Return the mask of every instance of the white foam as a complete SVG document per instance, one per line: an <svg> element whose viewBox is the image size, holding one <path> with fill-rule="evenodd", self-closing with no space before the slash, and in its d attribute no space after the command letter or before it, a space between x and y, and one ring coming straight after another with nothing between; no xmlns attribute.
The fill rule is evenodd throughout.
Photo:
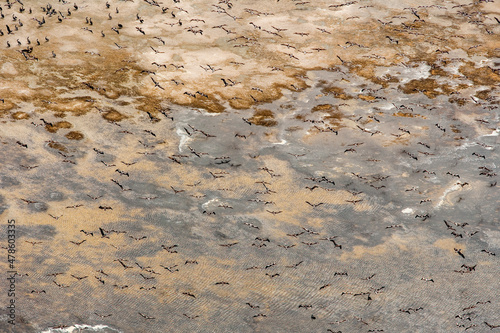
<svg viewBox="0 0 500 333"><path fill-rule="evenodd" d="M402 213L407 214L411 214L415 211L411 208L406 208L402 210Z"/></svg>
<svg viewBox="0 0 500 333"><path fill-rule="evenodd" d="M88 332L97 332L101 331L105 329L115 332L117 332L121 333L121 331L112 328L106 325L94 325L96 326L88 325L84 325L86 324L81 325L77 324L78 325L75 325L63 328L50 328L44 331L43 331L39 333L77 333L82 331L80 330L84 330Z"/></svg>
<svg viewBox="0 0 500 333"><path fill-rule="evenodd" d="M212 199L202 204L202 208L205 209L207 209L208 206L215 203L219 203L219 199L217 198L213 198L215 199Z"/></svg>
<svg viewBox="0 0 500 333"><path fill-rule="evenodd" d="M500 134L500 128L496 128L498 129L495 129L492 133L488 135L483 135L486 136L499 136Z"/></svg>
<svg viewBox="0 0 500 333"><path fill-rule="evenodd" d="M181 152L183 151L183 147L187 146L187 145L191 139L187 134L184 129L183 127L177 127L176 129L176 133L180 138L180 140L178 148L179 152Z"/></svg>
<svg viewBox="0 0 500 333"><path fill-rule="evenodd" d="M437 208L441 206L444 202L445 199L448 194L459 189L461 187L460 183L456 183L444 191L443 195L441 197L439 202L435 207Z"/></svg>

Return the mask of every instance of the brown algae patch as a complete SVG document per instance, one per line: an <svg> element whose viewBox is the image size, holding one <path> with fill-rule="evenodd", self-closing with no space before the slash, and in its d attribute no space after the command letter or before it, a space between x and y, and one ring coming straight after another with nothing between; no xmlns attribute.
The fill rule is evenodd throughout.
<svg viewBox="0 0 500 333"><path fill-rule="evenodd" d="M359 93L358 98L364 101L371 102L377 99L376 98L376 97L369 95L364 95L360 94Z"/></svg>
<svg viewBox="0 0 500 333"><path fill-rule="evenodd" d="M66 121L58 121L60 122L52 123L48 123L45 125L45 129L49 132L51 133L55 133L60 129L69 129L73 127L74 126L70 123Z"/></svg>
<svg viewBox="0 0 500 333"><path fill-rule="evenodd" d="M376 84L380 85L384 88L388 87L390 83L398 83L399 79L396 77L386 73L383 77L376 76L375 71L376 68L382 66L371 61L356 59L350 63L349 69L351 73L358 75Z"/></svg>
<svg viewBox="0 0 500 333"><path fill-rule="evenodd" d="M424 93L428 98L432 99L440 95L449 95L454 91L447 85L439 85L436 80L431 78L422 79L418 80L414 79L403 85L400 85L399 88L403 93L408 94L414 94L420 92Z"/></svg>
<svg viewBox="0 0 500 333"><path fill-rule="evenodd" d="M472 81L475 85L493 86L500 83L500 75L495 72L489 67L485 67L475 68L473 62L468 62L459 68L459 72Z"/></svg>
<svg viewBox="0 0 500 333"><path fill-rule="evenodd" d="M45 99L34 99L34 105L59 113L65 113L67 112L72 114L78 116L85 114L91 110L91 103L88 101L89 97L60 98L51 98L42 96L38 96Z"/></svg>
<svg viewBox="0 0 500 333"><path fill-rule="evenodd" d="M81 140L85 137L84 136L81 132L77 131L71 131L64 136L70 140Z"/></svg>
<svg viewBox="0 0 500 333"><path fill-rule="evenodd" d="M321 90L323 94L328 95L332 95L336 98L344 100L348 100L353 99L353 96L349 95L345 93L344 89L334 86L328 86L326 87L325 87Z"/></svg>
<svg viewBox="0 0 500 333"><path fill-rule="evenodd" d="M254 114L249 120L252 124L268 127L272 127L277 125L277 121L275 120L274 119L274 115L272 111L268 110L256 110Z"/></svg>
<svg viewBox="0 0 500 333"><path fill-rule="evenodd" d="M468 102L468 100L464 98L452 97L447 100L451 103L454 103L460 106L463 106L467 104Z"/></svg>
<svg viewBox="0 0 500 333"><path fill-rule="evenodd" d="M142 97L138 99L138 103L135 107L139 110L144 112L148 112L154 115L156 115L157 114L159 109L161 109L161 104L159 99L151 97L145 98L147 97Z"/></svg>
<svg viewBox="0 0 500 333"><path fill-rule="evenodd" d="M432 75L448 77L450 73L446 72L443 68L435 64L431 64L431 68L430 73Z"/></svg>
<svg viewBox="0 0 500 333"><path fill-rule="evenodd" d="M325 112L329 112L333 110L334 108L334 106L330 104L321 104L312 108L311 112L319 112L317 111Z"/></svg>
<svg viewBox="0 0 500 333"><path fill-rule="evenodd" d="M322 112L328 114L323 119L329 121L330 125L340 126L342 120L344 115L341 111L338 110L338 106L329 104L321 104L312 108L311 111L312 113L317 112Z"/></svg>
<svg viewBox="0 0 500 333"><path fill-rule="evenodd" d="M476 92L475 97L476 97L483 100L487 100L491 98L491 93L492 95L493 91L492 89L485 89L487 90L483 90ZM496 102L491 102L494 103Z"/></svg>
<svg viewBox="0 0 500 333"><path fill-rule="evenodd" d="M118 122L128 117L115 110L110 110L103 114L102 117L107 120L113 122Z"/></svg>
<svg viewBox="0 0 500 333"><path fill-rule="evenodd" d="M48 145L49 147L60 151L62 152L66 152L68 151L66 147L63 145L57 142L51 141L53 142L49 142Z"/></svg>
<svg viewBox="0 0 500 333"><path fill-rule="evenodd" d="M192 101L191 101L187 103L177 102L181 105L189 106L190 107L203 109L210 113L220 113L224 112L224 107L218 102L214 100L201 97L200 97Z"/></svg>
<svg viewBox="0 0 500 333"><path fill-rule="evenodd" d="M16 104L12 102L7 100L6 102L4 99L3 103L1 100L0 103L0 113L1 111L0 115L4 114L3 110L4 111L8 111L13 109L18 106Z"/></svg>
<svg viewBox="0 0 500 333"><path fill-rule="evenodd" d="M417 117L423 118L425 119L426 117L419 114L407 112L398 111L398 112L392 114L393 116L402 117L410 118Z"/></svg>
<svg viewBox="0 0 500 333"><path fill-rule="evenodd" d="M19 111L12 114L12 118L16 120L28 119L31 116L25 112Z"/></svg>

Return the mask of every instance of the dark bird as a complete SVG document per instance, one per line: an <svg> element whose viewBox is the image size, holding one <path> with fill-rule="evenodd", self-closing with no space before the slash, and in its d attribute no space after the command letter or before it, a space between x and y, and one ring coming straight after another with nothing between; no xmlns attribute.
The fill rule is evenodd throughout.
<svg viewBox="0 0 500 333"><path fill-rule="evenodd" d="M354 205L362 201L363 201L363 199L359 199L357 200L346 200L346 202L349 202L354 204Z"/></svg>
<svg viewBox="0 0 500 333"><path fill-rule="evenodd" d="M179 265L168 266L170 267L168 267L163 265L159 265L162 267L172 273L180 270L178 269L173 269Z"/></svg>
<svg viewBox="0 0 500 333"><path fill-rule="evenodd" d="M155 86L156 87L161 88L159 89L165 90L152 76L151 79L153 82Z"/></svg>
<svg viewBox="0 0 500 333"><path fill-rule="evenodd" d="M248 118L242 118L244 122L248 124L248 125L252 125L252 124L249 120Z"/></svg>
<svg viewBox="0 0 500 333"><path fill-rule="evenodd" d="M82 229L82 230L79 231L82 232L86 235L89 236L87 235L93 236L93 232L88 232Z"/></svg>
<svg viewBox="0 0 500 333"><path fill-rule="evenodd" d="M156 318L154 317L153 317L143 314L139 312L138 311L139 315L141 315L144 319L148 320L152 320Z"/></svg>
<svg viewBox="0 0 500 333"><path fill-rule="evenodd" d="M99 317L104 318L106 318L112 316L112 314L102 315L95 312L93 313Z"/></svg>
<svg viewBox="0 0 500 333"><path fill-rule="evenodd" d="M239 243L240 242L232 242L234 243L223 244L219 244L219 246L226 247L231 247Z"/></svg>
<svg viewBox="0 0 500 333"><path fill-rule="evenodd" d="M28 148L27 144L25 144L19 141L16 141L17 144L24 148Z"/></svg>
<svg viewBox="0 0 500 333"><path fill-rule="evenodd" d="M69 286L70 285L65 285L57 283L54 279L53 282L53 283L60 288L68 288Z"/></svg>
<svg viewBox="0 0 500 333"><path fill-rule="evenodd" d="M260 308L260 306L256 305L252 305L252 304L248 302L244 304L248 305L250 308L255 309Z"/></svg>
<svg viewBox="0 0 500 333"><path fill-rule="evenodd" d="M500 325L494 325L487 323L489 322L484 321L484 322L490 329L491 330L495 328L499 328L500 326ZM498 19L497 20L498 22Z"/></svg>
<svg viewBox="0 0 500 333"><path fill-rule="evenodd" d="M32 246L39 244L42 244L44 242L27 241L24 241L31 244L32 244Z"/></svg>
<svg viewBox="0 0 500 333"><path fill-rule="evenodd" d="M129 235L129 237L137 241L140 240L148 238L146 237L148 236L136 237Z"/></svg>
<svg viewBox="0 0 500 333"><path fill-rule="evenodd" d="M193 316L188 316L188 315L184 313L183 315L189 319L194 319L198 317L199 317L199 315Z"/></svg>
<svg viewBox="0 0 500 333"><path fill-rule="evenodd" d="M122 289L128 288L128 285L121 285L121 286L116 284L112 285L117 288Z"/></svg>
<svg viewBox="0 0 500 333"><path fill-rule="evenodd" d="M161 245L161 247L165 250L170 253L178 253L177 251L173 250L174 248L178 247L178 245L174 245L170 246Z"/></svg>
<svg viewBox="0 0 500 333"><path fill-rule="evenodd" d="M117 165L114 164L109 164L101 160L101 164L102 163L107 167L112 167Z"/></svg>
<svg viewBox="0 0 500 333"><path fill-rule="evenodd" d="M44 290L36 291L38 290L31 290L31 293L42 294L40 293L45 293L46 295L46 291Z"/></svg>
<svg viewBox="0 0 500 333"><path fill-rule="evenodd" d="M184 190L178 190L176 189L172 186L170 186L171 188L174 192L174 194L176 194L181 193L186 191Z"/></svg>
<svg viewBox="0 0 500 333"><path fill-rule="evenodd" d="M306 203L310 205L310 206L314 208L318 207L323 204L325 203L321 202L316 204L313 204L308 201L305 201Z"/></svg>
<svg viewBox="0 0 500 333"><path fill-rule="evenodd" d="M285 249L288 249L296 246L296 244L288 245L283 245L279 244L276 246L281 247Z"/></svg>
<svg viewBox="0 0 500 333"><path fill-rule="evenodd" d="M100 227L99 226L99 230L101 234L102 239L103 238L109 238L109 236L106 236L110 233L109 232Z"/></svg>
<svg viewBox="0 0 500 333"><path fill-rule="evenodd" d="M334 245L336 248L342 249L342 245L336 243L334 239L329 239L329 241L331 241Z"/></svg>
<svg viewBox="0 0 500 333"><path fill-rule="evenodd" d="M141 273L139 274L143 279L148 280L155 279L155 277L150 277L146 276Z"/></svg>
<svg viewBox="0 0 500 333"><path fill-rule="evenodd" d="M94 276L100 283L105 284L105 281L100 277Z"/></svg>
<svg viewBox="0 0 500 333"><path fill-rule="evenodd" d="M117 181L113 179L110 180L115 183L115 184L119 186L122 191L127 191L131 189L126 189Z"/></svg>
<svg viewBox="0 0 500 333"><path fill-rule="evenodd" d="M444 223L449 230L455 230L456 232L456 229L451 226L452 225L447 222L449 221L443 220Z"/></svg>
<svg viewBox="0 0 500 333"><path fill-rule="evenodd" d="M463 258L465 259L465 257L463 253L462 254L461 249L454 248L454 251Z"/></svg>
<svg viewBox="0 0 500 333"><path fill-rule="evenodd" d="M133 268L133 266L129 266L125 264L122 260L118 259L113 260L116 261L118 261L124 268L125 270L129 268Z"/></svg>

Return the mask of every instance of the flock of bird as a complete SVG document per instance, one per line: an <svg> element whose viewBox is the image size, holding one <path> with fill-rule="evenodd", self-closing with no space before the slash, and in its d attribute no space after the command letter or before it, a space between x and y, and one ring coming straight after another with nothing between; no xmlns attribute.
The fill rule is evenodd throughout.
<svg viewBox="0 0 500 333"><path fill-rule="evenodd" d="M246 86L245 95L234 95L227 100L244 99L257 106L249 111L229 109L214 116L197 108L162 102L144 112L112 101L102 83L106 78L83 79L77 89L93 110L80 116L47 111L61 103L57 96L42 102L43 108L34 111L22 106L13 110L27 115L0 123L5 171L1 171L1 202L19 225L18 309L27 333L50 327L55 333L77 324L105 324L125 332L201 331L290 332L493 331L500 328L495 315L499 309L494 276L498 273L498 217L497 190L498 84L491 84L485 97L465 90L431 99L431 89L404 93L397 82L387 81L385 88L369 82L341 53L335 66L299 75L308 86L285 86L292 91L279 101L264 103L265 87L241 82L239 76L221 75L229 70L223 64L152 61L148 68L134 67L149 85L145 95L161 100L169 83L190 101L212 98L214 91ZM65 0L36 7L19 0L1 5L2 20L11 20L0 38L10 50L16 48L20 61L39 63L65 52L49 48L55 37L42 34L46 27L81 19L81 32L111 40L109 45L119 52L136 48L148 59L160 59L168 47L167 37L151 33L150 19L195 38L207 37L212 30L226 34L235 49L261 47L264 37L288 39L275 44L288 50L266 70L274 74L288 69L280 64L328 51L327 46L301 49L292 40L334 34L334 29L319 26L310 31L293 31L274 22L269 28L259 21L279 13L242 7L239 1L219 0L206 17L189 15L196 3L176 0L170 5L150 0L69 3ZM482 1L458 7L487 37L494 34L493 20L481 13L465 12L492 1ZM176 74L165 81L169 72L187 75L195 68L214 77L209 90ZM413 23L403 31L417 33L427 6L402 10ZM328 10L368 10L370 6L353 1L327 5ZM251 34L240 34L238 22L251 17ZM403 47L401 35L384 37L390 47ZM122 36L134 33L144 44L122 43ZM123 119L106 119L110 106L124 115ZM365 46L348 40L341 48L363 50ZM284 5L306 9L310 2L288 1ZM27 25L37 25L36 34L20 37ZM498 82L498 69L489 66L491 81ZM239 69L246 66L239 57L229 65ZM3 104L18 97L2 92ZM84 53L99 58L104 49ZM215 17L226 23L210 27ZM344 20L357 21L356 11ZM142 10L129 15L132 4ZM284 0L271 4L277 11ZM399 67L411 71L411 63ZM119 67L120 74L133 69ZM378 20L384 28L392 23Z"/></svg>
<svg viewBox="0 0 500 333"><path fill-rule="evenodd" d="M222 0L212 3L198 4L186 1L169 4L144 1L108 1L104 3L59 1L36 7L19 1L6 3L0 11L6 28L0 30L0 40L11 53L6 53L11 60L32 62L51 69L63 59L67 61L76 55L84 60L85 64L72 70L83 75L112 76L114 85L108 84L104 87L87 79L66 78L60 84L83 86L102 93L106 90L122 88L115 77L133 72L133 78L127 77L128 84L139 84L138 90L148 97L159 94L185 104L192 103L218 110L227 99L232 106L243 108L280 96L271 83L283 84L291 90L299 90L303 88L299 80L286 84L280 82L283 73L290 77L298 75L303 68L328 68L339 63L350 68L393 65L391 58L396 58L403 64L417 60L422 55L413 48L416 43L428 44L427 58L448 53L459 46L471 54L488 53L498 27L496 14L479 10L492 1L450 4L446 6L428 5L398 8L402 15L383 16L383 11L375 4L363 6L356 1L334 4L323 2L314 5L309 2L290 1L267 4L272 11L263 11L251 7L252 2L244 3ZM468 26L483 44L470 43L467 35L461 35L458 30L443 31L435 25L446 24L446 20L434 24L434 18L449 14L456 24ZM68 51L64 43L72 42L61 32L78 29L83 30L75 38L86 47ZM319 21L294 24L285 21L286 15L301 15L308 12ZM370 38L356 34L357 29L373 30L373 24L377 25L377 33ZM259 87L248 74L274 78ZM203 48L224 50L225 54L216 52L206 57L198 55ZM371 81L373 75L357 69L359 73ZM337 31L326 25L335 18ZM184 48L183 43L198 45L194 48ZM103 68L98 65L102 60L106 64ZM134 60L134 54L142 54Z"/></svg>

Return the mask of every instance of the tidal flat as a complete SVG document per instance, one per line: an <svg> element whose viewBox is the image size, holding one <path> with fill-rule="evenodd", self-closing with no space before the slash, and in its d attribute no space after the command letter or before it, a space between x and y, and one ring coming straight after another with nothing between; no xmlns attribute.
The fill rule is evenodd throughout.
<svg viewBox="0 0 500 333"><path fill-rule="evenodd" d="M0 187L1 245L7 251L7 220L16 220L16 325L9 324L7 291L0 294L0 331L7 332L373 332L486 332L500 330L498 290L500 247L499 155L500 7L496 1L367 1L133 0L23 1L0 3ZM10 271L7 258L0 261L2 272Z"/></svg>

